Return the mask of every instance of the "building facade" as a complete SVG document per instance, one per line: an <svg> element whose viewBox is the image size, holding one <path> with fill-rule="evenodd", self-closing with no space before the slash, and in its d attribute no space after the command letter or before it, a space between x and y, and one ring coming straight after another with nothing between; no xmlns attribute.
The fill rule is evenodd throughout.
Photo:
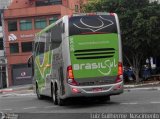
<svg viewBox="0 0 160 119"><path fill-rule="evenodd" d="M25 84L32 83L31 76L31 71L32 70L27 67L27 63L28 59L31 55L32 48L32 44L35 34L48 25L54 22L58 19L65 15L71 15L74 13L80 12L81 4L86 2L86 0L12 0L12 2L8 7L8 9L4 10L3 14L4 26L3 28L5 33L4 43L5 45L5 52L7 60L8 82L8 86Z"/></svg>
<svg viewBox="0 0 160 119"><path fill-rule="evenodd" d="M6 62L4 47L3 37L4 37L3 33L2 24L3 24L1 18L2 16L1 15L5 8L6 10L9 3L10 5L11 0L0 0L0 89L3 88L7 87L7 74L6 69L7 71L6 65L7 67Z"/></svg>
<svg viewBox="0 0 160 119"><path fill-rule="evenodd" d="M7 9L7 6L13 1L11 0L0 0L0 9Z"/></svg>
<svg viewBox="0 0 160 119"><path fill-rule="evenodd" d="M6 78L7 80L6 75L6 61L4 49L3 42L3 35L2 26L0 26L0 89L3 88L7 87L7 81Z"/></svg>

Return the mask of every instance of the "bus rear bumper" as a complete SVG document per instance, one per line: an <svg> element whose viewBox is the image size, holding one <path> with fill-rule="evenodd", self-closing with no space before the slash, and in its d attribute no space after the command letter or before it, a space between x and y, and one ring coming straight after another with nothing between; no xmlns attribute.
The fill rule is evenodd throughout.
<svg viewBox="0 0 160 119"><path fill-rule="evenodd" d="M119 82L119 83L107 85L95 86L76 86L68 85L66 94L62 97L62 99L76 97L89 97L104 96L118 95L122 93L123 93L123 82Z"/></svg>

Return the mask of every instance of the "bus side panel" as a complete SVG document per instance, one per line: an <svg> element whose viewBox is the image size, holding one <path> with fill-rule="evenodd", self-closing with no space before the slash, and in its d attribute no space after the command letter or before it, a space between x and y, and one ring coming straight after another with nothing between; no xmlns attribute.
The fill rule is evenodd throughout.
<svg viewBox="0 0 160 119"><path fill-rule="evenodd" d="M51 75L52 63L53 55L52 51L49 51L45 53L40 55L36 56L35 61L35 77L37 84L38 82L38 87L40 91L40 93L45 95L50 94L46 91L44 90L46 90L47 86L47 82L46 79L49 79L45 77L49 77L47 76ZM46 94L45 92L46 92L48 93Z"/></svg>

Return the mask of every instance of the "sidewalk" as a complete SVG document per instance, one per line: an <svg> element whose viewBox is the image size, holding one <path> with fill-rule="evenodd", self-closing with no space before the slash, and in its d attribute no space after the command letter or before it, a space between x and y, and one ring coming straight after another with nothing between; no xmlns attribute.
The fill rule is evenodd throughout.
<svg viewBox="0 0 160 119"><path fill-rule="evenodd" d="M0 89L0 94L14 93L22 93L20 94L26 93L33 92L33 84L29 84L25 85L13 86L8 88Z"/></svg>

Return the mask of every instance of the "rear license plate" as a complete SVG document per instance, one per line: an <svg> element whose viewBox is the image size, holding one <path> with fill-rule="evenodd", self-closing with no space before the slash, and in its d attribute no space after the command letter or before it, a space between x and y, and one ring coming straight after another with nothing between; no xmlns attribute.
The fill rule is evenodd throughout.
<svg viewBox="0 0 160 119"><path fill-rule="evenodd" d="M93 88L92 91L94 92L98 92L102 91L102 88Z"/></svg>

